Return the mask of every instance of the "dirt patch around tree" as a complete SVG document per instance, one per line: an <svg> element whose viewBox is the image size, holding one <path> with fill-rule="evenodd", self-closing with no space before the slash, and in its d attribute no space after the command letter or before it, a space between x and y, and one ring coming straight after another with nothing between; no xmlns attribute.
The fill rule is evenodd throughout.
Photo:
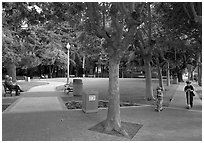
<svg viewBox="0 0 204 143"><path fill-rule="evenodd" d="M129 137L128 139L132 139L137 133L139 130L143 125L135 123L125 122L122 121L121 124L122 129L123 129L128 133ZM105 120L101 122L94 126L89 129L91 131L93 131L106 134L111 135L117 136L119 137L123 137L128 138L124 136L116 131L112 130L113 131L106 131L104 130Z"/></svg>
<svg viewBox="0 0 204 143"><path fill-rule="evenodd" d="M69 109L82 109L82 101L78 101L73 100L69 101L66 101L65 104L68 110ZM108 106L108 101L100 100L98 102L98 108L107 108ZM121 102L120 105L120 107L129 106L141 106L135 103L123 102Z"/></svg>

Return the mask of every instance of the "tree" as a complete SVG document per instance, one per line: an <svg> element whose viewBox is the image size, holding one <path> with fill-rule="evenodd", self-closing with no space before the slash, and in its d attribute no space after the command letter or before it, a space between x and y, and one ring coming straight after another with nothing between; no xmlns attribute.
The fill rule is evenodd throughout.
<svg viewBox="0 0 204 143"><path fill-rule="evenodd" d="M17 41L16 37L11 34L14 32L4 27L4 29L2 31L2 56L3 54L2 61L3 65L5 66L8 72L8 75L11 76L12 76L12 81L15 82L16 80L16 65L20 60L21 62L21 57L19 56L20 50L19 51L20 46L18 42Z"/></svg>
<svg viewBox="0 0 204 143"><path fill-rule="evenodd" d="M97 37L98 36L93 35L89 35L89 33L85 32L84 31L83 36L79 36L81 37L76 41L79 41L77 45L78 48L79 46L79 50L76 52L80 53L81 56L84 61L85 59L85 69L87 69L86 73L87 72L91 72L91 74L95 74L92 72L99 66L103 66L101 67L107 66L107 53L103 50L102 45L102 39ZM102 73L103 75L103 71L101 71ZM103 67L102 69L104 69ZM91 71L88 71L89 70Z"/></svg>
<svg viewBox="0 0 204 143"><path fill-rule="evenodd" d="M16 67L22 59L20 59L26 57L20 53L25 52L23 51L22 42L23 42L20 36L24 24L28 21L27 24L31 24L35 25L37 21L36 17L39 17L39 12L37 12L35 8L31 9L29 9L29 4L24 2L25 3L13 2L15 3L10 2L6 3L7 2L2 3L2 20L3 26L2 24L3 30L3 54L3 65L7 66L7 71L10 76L12 76L12 79L15 83L16 79Z"/></svg>
<svg viewBox="0 0 204 143"><path fill-rule="evenodd" d="M143 16L144 22L138 29L136 36L135 34L134 46L139 48L141 54L144 61L145 74L146 84L146 98L147 100L151 100L154 99L152 86L151 75L151 67L150 63L152 59L152 50L156 42L155 43L155 39L152 39L152 19L151 8L150 3L148 3L146 8L147 10L146 16L147 17Z"/></svg>
<svg viewBox="0 0 204 143"><path fill-rule="evenodd" d="M109 62L109 98L108 111L107 118L105 124L105 130L116 130L124 135L128 136L127 132L121 128L120 109L119 104L120 100L119 87L119 67L120 61L124 53L127 49L130 43L132 43L134 35L136 32L138 27L141 23L139 16L143 8L144 4L136 3L109 3L111 4L103 3L86 3L87 9L87 13L89 19L86 21L90 23L91 28L95 34L99 37L104 39L103 46L105 50L108 54Z"/></svg>
<svg viewBox="0 0 204 143"><path fill-rule="evenodd" d="M186 40L191 40L192 38L200 43L201 46L202 44L201 40L202 34L202 25L200 20L202 17L202 3L198 2L192 3L187 2L183 3L175 3L171 2L173 3L157 3L156 6L157 11L161 16L160 22L162 23L164 28L167 29L173 33L174 33L175 37L175 39L178 39L178 37L181 39L185 39L181 37L185 37Z"/></svg>
<svg viewBox="0 0 204 143"><path fill-rule="evenodd" d="M109 62L109 104L107 117L105 126L105 130L115 130L127 136L127 132L121 128L120 110L120 106L119 89L119 80L118 82L119 74L119 66L120 60L123 55L123 52L127 49L129 44L133 41L133 37L137 30L137 28L141 23L139 16L143 8L143 4L137 3L36 3L37 6L41 8L40 16L44 17L44 21L51 25L52 29L54 22L54 25L63 21L68 21L70 25L74 28L78 27L80 25L85 25L84 29L89 32L90 35L95 35L99 38L103 39L103 43L102 45L108 54Z"/></svg>
<svg viewBox="0 0 204 143"><path fill-rule="evenodd" d="M162 75L163 67L164 67L166 63L166 59L165 61L164 56L162 50L164 49L160 49L158 46L153 52L153 55L152 62L155 66L157 69L159 82L159 86L164 90L163 78Z"/></svg>

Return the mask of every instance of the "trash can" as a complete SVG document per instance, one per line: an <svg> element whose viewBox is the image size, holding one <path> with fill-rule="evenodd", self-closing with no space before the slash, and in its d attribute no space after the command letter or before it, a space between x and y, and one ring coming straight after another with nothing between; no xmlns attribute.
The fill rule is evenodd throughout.
<svg viewBox="0 0 204 143"><path fill-rule="evenodd" d="M82 97L82 108L83 112L87 113L91 113L98 112L98 91L92 90L91 91L85 92L84 93Z"/></svg>
<svg viewBox="0 0 204 143"><path fill-rule="evenodd" d="M176 75L175 76L174 74L172 83L174 84L178 84L178 79Z"/></svg>
<svg viewBox="0 0 204 143"><path fill-rule="evenodd" d="M83 89L83 86L82 79L73 79L73 95L76 96L82 96L83 95L83 91L82 93Z"/></svg>

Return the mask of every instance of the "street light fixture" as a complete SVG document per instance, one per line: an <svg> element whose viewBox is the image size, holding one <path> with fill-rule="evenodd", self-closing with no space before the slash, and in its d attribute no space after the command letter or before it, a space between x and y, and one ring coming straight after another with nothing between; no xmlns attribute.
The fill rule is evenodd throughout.
<svg viewBox="0 0 204 143"><path fill-rule="evenodd" d="M69 43L67 45L67 51L68 49L67 56L68 56L67 59L67 84L69 84L69 53L70 47L71 47Z"/></svg>

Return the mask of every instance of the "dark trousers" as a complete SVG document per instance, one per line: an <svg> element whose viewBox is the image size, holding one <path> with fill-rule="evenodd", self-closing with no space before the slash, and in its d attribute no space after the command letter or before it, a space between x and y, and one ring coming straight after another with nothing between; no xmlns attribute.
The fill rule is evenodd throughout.
<svg viewBox="0 0 204 143"><path fill-rule="evenodd" d="M13 85L9 87L11 90L14 89L16 93L17 96L19 94L21 90L19 85Z"/></svg>
<svg viewBox="0 0 204 143"><path fill-rule="evenodd" d="M192 108L193 105L193 94L188 93L190 94L186 93L187 105L191 104L190 105Z"/></svg>

